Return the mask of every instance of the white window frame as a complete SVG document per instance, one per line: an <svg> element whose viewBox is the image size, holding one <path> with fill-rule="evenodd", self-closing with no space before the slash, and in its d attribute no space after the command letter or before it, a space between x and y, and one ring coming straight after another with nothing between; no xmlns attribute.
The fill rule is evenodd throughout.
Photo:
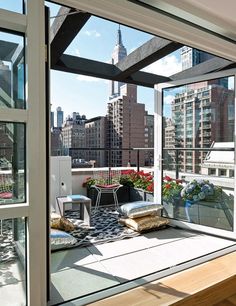
<svg viewBox="0 0 236 306"><path fill-rule="evenodd" d="M26 217L27 223L27 249L26 253L27 293L27 306L43 306L47 304L47 293L46 254L47 250L46 246L47 240L46 235L47 231L46 210L46 143L45 138L46 134L45 111L45 51L44 18L44 0L27 0L27 15L0 9L0 27L3 29L19 32L25 35L26 42L25 49L26 56L25 60L26 78L26 101L27 109L23 110L17 109L0 109L0 121L17 122L25 123L26 127L26 185L26 195L27 201L21 204L1 205L0 210L1 219Z"/></svg>

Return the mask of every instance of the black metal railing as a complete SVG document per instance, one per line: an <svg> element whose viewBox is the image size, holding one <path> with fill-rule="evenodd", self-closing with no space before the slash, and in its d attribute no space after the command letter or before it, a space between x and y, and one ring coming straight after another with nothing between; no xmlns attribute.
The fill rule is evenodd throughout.
<svg viewBox="0 0 236 306"><path fill-rule="evenodd" d="M224 148L226 147L218 148L212 148L214 147L206 148L190 148L182 147L184 148L178 147L174 147L176 148L163 148L163 156L166 151L173 151L174 153L174 161L173 165L175 166L175 176L177 180L179 177L180 167L183 167L185 163L181 162L181 154L179 154L183 151L198 152L210 152L214 151L221 152L233 152L236 150L233 148ZM202 162L207 161L205 158L206 158L206 155L203 159L202 157ZM191 164L193 164L192 161ZM191 160L191 157L190 158Z"/></svg>
<svg viewBox="0 0 236 306"><path fill-rule="evenodd" d="M122 151L136 152L136 162L135 164L133 158L127 162L130 163L130 166L135 166L137 167L137 171L139 171L141 166L145 167L146 166L150 167L154 165L153 153L149 155L149 160L147 160L145 165L145 159L143 164L141 164L140 159L140 152L153 152L155 148L92 148L86 147L88 148L68 148L68 155L71 156L75 156L76 152L83 151L87 152L94 151L101 151L106 153L107 154L104 160L104 167L120 167L123 165L119 165L113 164L112 157L112 152L117 152L119 151L124 152Z"/></svg>

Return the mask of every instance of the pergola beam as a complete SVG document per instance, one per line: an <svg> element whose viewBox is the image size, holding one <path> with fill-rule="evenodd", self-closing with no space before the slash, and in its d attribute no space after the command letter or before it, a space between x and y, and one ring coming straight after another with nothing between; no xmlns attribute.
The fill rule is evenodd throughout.
<svg viewBox="0 0 236 306"><path fill-rule="evenodd" d="M166 82L170 81L170 78L163 76L153 74L139 71L133 74L127 78L121 78L119 73L119 69L114 65L87 59L74 56L68 55L63 54L60 59L52 68L52 69L60 71L72 73L85 75L93 77L111 80L134 84L143 86L153 88L156 83Z"/></svg>
<svg viewBox="0 0 236 306"><path fill-rule="evenodd" d="M148 41L128 55L128 56L121 60L116 64L117 68L121 71L119 76L122 78L126 78L132 74L138 71L152 63L179 49L182 45L180 43L174 42L162 38L154 37Z"/></svg>
<svg viewBox="0 0 236 306"><path fill-rule="evenodd" d="M91 15L88 13L81 12L76 10L64 7L61 7L56 18L55 19L50 29L50 33L51 41L50 43L51 47L51 63L52 67L56 63L67 48L79 32L90 17Z"/></svg>
<svg viewBox="0 0 236 306"><path fill-rule="evenodd" d="M199 76L216 71L222 70L233 64L233 62L217 57L215 57L208 60L190 68L170 76L171 81L172 80L176 80L187 79L192 77Z"/></svg>

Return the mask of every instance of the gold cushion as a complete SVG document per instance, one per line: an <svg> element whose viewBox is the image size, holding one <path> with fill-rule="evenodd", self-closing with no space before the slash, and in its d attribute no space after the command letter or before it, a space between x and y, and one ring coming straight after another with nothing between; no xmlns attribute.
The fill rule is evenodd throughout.
<svg viewBox="0 0 236 306"><path fill-rule="evenodd" d="M168 223L169 225L169 220L165 218L159 217L161 216L157 216L149 215L151 216L146 216L133 219L129 218L120 218L119 221L121 224L125 225L138 232L148 231L148 230L160 228L165 227Z"/></svg>
<svg viewBox="0 0 236 306"><path fill-rule="evenodd" d="M67 219L63 217L59 217L61 218L57 218L51 219L51 228L62 230L67 231L65 232L73 231L75 228L74 224Z"/></svg>

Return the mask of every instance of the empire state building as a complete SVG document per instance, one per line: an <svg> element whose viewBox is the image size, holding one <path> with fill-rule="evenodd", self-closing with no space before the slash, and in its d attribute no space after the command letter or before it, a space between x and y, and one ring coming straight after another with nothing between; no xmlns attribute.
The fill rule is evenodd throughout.
<svg viewBox="0 0 236 306"><path fill-rule="evenodd" d="M111 60L111 64L115 64L119 62L122 59L127 56L127 51L122 42L122 37L120 28L120 24L117 33L117 39L116 44L113 51ZM124 83L122 82L111 81L110 84L109 100L120 95L120 89L123 84L124 86Z"/></svg>

